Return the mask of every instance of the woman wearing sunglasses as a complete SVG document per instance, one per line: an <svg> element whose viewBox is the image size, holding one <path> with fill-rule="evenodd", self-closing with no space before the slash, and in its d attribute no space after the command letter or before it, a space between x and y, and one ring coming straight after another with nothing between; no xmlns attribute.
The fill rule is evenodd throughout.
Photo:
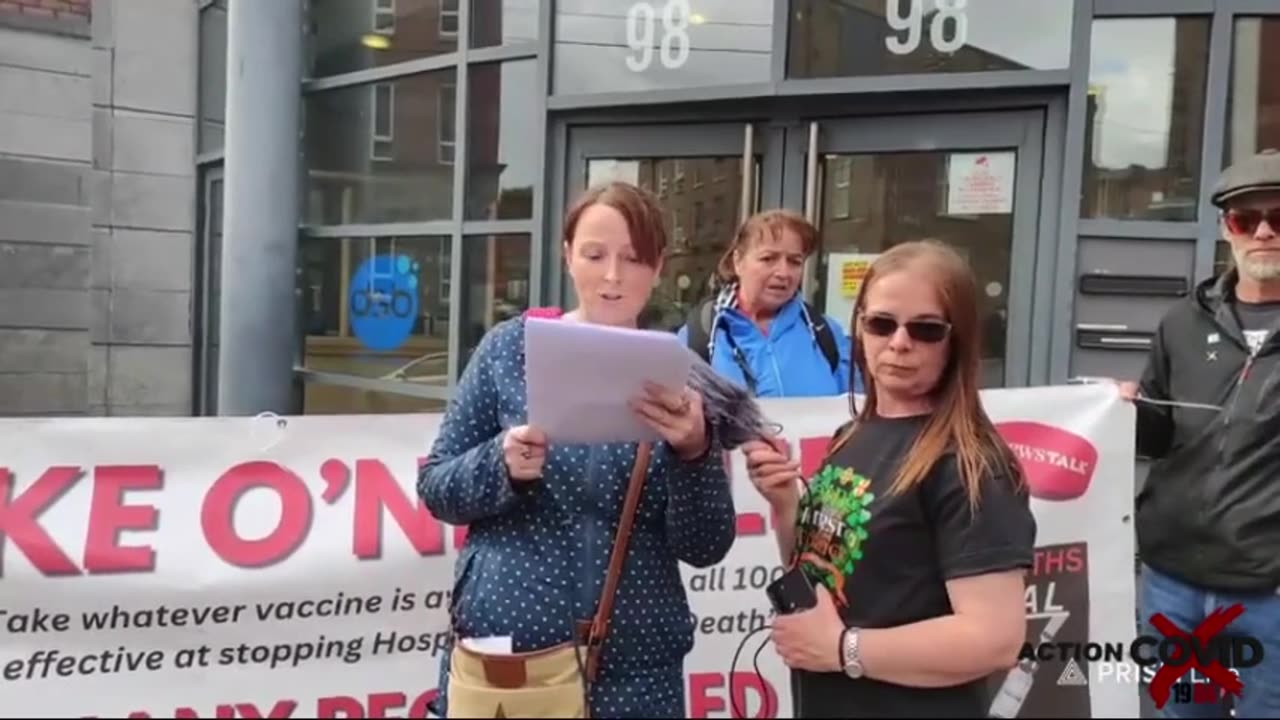
<svg viewBox="0 0 1280 720"><path fill-rule="evenodd" d="M879 257L867 275L854 309L855 362L866 380L866 400L852 420L836 430L820 471L807 480L799 474L798 461L782 446L757 441L746 448L749 476L778 516L777 540L784 562L803 573L816 590L817 607L774 619L772 639L781 658L793 670L792 689L796 717L985 717L991 703L987 677L1015 665L1026 634L1024 572L1032 563L1036 527L1020 466L979 403L981 335L977 282L965 261L947 246L927 241L900 244Z"/></svg>

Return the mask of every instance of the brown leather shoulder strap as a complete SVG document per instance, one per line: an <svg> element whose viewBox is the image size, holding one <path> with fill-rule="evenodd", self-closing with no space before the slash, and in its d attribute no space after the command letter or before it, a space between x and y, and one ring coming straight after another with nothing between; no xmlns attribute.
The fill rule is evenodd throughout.
<svg viewBox="0 0 1280 720"><path fill-rule="evenodd" d="M623 511L616 536L603 592L596 615L590 626L587 639L588 647L588 677L594 680L598 671L599 659L604 641L608 633L611 613L615 595L620 581L639 502L647 476L652 454L652 443L644 442L638 446L636 459L631 475Z"/></svg>

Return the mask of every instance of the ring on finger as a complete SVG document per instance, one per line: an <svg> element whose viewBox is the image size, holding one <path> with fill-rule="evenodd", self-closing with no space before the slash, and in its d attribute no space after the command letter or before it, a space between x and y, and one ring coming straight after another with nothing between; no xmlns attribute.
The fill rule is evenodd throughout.
<svg viewBox="0 0 1280 720"><path fill-rule="evenodd" d="M691 401L688 393L686 392L682 395L682 399L681 403L675 411L675 414L682 416L688 414L691 406Z"/></svg>

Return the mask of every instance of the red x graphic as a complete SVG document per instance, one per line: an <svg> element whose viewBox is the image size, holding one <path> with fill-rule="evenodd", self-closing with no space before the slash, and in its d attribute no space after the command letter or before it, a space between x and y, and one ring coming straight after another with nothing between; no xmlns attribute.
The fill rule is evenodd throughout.
<svg viewBox="0 0 1280 720"><path fill-rule="evenodd" d="M1150 694L1157 708L1163 708L1169 698L1173 684L1192 669L1198 670L1224 690L1238 696L1243 692L1243 684L1235 673L1226 668L1216 659L1203 666L1193 652L1184 663L1177 666L1165 663L1150 683ZM1211 640L1218 635L1232 622L1244 612L1244 605L1236 604L1229 607L1217 609L1198 626L1192 634L1200 643L1202 647L1208 647ZM1187 638L1192 637L1162 614L1156 613L1151 619L1152 625L1168 638Z"/></svg>

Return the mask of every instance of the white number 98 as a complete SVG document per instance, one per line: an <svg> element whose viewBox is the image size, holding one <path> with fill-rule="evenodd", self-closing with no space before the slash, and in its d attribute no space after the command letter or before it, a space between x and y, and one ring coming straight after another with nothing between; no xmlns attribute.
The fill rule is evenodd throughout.
<svg viewBox="0 0 1280 720"><path fill-rule="evenodd" d="M923 35L924 0L905 0L908 8L903 12L903 0L885 0L885 19L890 28L900 34L886 37L885 42L890 52L899 55L907 55L918 49ZM936 12L932 18L929 29L930 44L937 52L952 53L963 47L967 40L967 0L935 0ZM902 32L906 32L906 38L900 37Z"/></svg>
<svg viewBox="0 0 1280 720"><path fill-rule="evenodd" d="M678 69L687 62L691 49L688 31L691 13L689 0L667 0L662 8L662 37L655 48L655 35L657 31L658 10L652 2L636 2L631 5L626 15L626 40L631 52L626 58L627 68L634 72L644 71L652 65L655 49L659 51L660 62L666 69Z"/></svg>

